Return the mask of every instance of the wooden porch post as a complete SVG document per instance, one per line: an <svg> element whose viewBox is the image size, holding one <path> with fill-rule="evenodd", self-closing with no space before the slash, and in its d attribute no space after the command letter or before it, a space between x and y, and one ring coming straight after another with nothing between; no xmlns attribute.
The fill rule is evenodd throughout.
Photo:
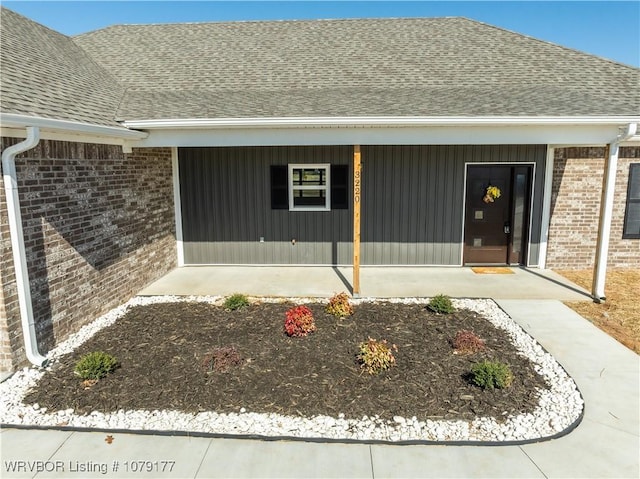
<svg viewBox="0 0 640 479"><path fill-rule="evenodd" d="M353 204L353 290L353 297L359 297L360 293L360 225L361 203L361 158L360 145L354 145L353 161L354 165Z"/></svg>

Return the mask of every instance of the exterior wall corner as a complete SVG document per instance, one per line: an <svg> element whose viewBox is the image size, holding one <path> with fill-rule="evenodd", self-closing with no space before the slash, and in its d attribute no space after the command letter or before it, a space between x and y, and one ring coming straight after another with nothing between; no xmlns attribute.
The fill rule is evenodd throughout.
<svg viewBox="0 0 640 479"><path fill-rule="evenodd" d="M41 140L37 147L17 156L16 165L26 252L37 338L40 351L44 354L84 325L129 299L145 286L175 267L176 259L171 153L170 148L133 149L132 154L124 155L120 146ZM4 192L0 187L0 333L0 375L5 376L27 364L15 283ZM1 138L1 144L4 149L19 140L11 138Z"/></svg>

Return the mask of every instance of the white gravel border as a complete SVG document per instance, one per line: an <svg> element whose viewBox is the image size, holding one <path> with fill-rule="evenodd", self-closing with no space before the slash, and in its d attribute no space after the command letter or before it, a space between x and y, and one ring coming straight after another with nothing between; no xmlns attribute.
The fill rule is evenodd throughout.
<svg viewBox="0 0 640 479"><path fill-rule="evenodd" d="M224 298L220 296L163 296L145 297L137 296L87 325L47 354L50 364L47 368L24 368L0 384L0 423L8 425L57 426L90 428L193 432L238 435L281 436L304 438L399 441L519 441L539 439L555 435L573 425L580 417L584 404L576 385L556 360L490 299L452 299L455 308L467 308L482 315L498 328L505 330L520 353L532 361L536 370L552 387L548 390L541 390L539 404L533 413L507 417L505 421L498 423L494 418L480 417L473 421L425 420L395 416L392 422L383 420L376 416L357 418L318 416L306 418L248 412L240 404L236 413L205 412L196 414L173 411L121 410L108 414L93 412L87 415L76 415L72 409L61 411L49 411L36 405L25 405L22 401L25 395L62 355L71 352L103 328L112 324L133 306L172 302L194 301L221 304ZM263 302L283 302L289 300L297 303L326 302L324 298L253 298ZM429 298L411 299L396 298L383 301L416 304L426 304ZM352 300L354 304L381 300L364 298Z"/></svg>

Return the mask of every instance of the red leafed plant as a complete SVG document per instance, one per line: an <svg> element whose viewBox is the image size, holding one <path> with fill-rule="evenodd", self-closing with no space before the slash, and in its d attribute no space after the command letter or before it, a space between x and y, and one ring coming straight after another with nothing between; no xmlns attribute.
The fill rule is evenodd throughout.
<svg viewBox="0 0 640 479"><path fill-rule="evenodd" d="M213 351L205 355L202 360L202 366L206 373L218 372L224 373L236 367L241 365L243 361L237 349L233 346L226 346L214 349Z"/></svg>
<svg viewBox="0 0 640 479"><path fill-rule="evenodd" d="M307 306L297 306L290 309L286 312L286 318L284 326L286 334L289 336L298 337L303 337L316 330L312 311Z"/></svg>
<svg viewBox="0 0 640 479"><path fill-rule="evenodd" d="M480 351L485 348L485 342L472 332L467 330L459 330L452 341L454 352L460 354L472 354Z"/></svg>

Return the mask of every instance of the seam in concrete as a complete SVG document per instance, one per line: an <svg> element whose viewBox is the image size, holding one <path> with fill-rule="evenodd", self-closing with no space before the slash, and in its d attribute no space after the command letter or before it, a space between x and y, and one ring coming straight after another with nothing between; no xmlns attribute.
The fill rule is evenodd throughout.
<svg viewBox="0 0 640 479"><path fill-rule="evenodd" d="M636 438L640 437L640 431L633 433L610 424L605 423L601 421L596 420L585 417L584 420L597 424L601 426L609 428L614 430L628 435L632 437Z"/></svg>
<svg viewBox="0 0 640 479"><path fill-rule="evenodd" d="M213 439L210 439L206 449L203 454L197 469L194 475L194 479L198 477L201 468L208 453L208 451L212 445Z"/></svg>
<svg viewBox="0 0 640 479"><path fill-rule="evenodd" d="M548 479L549 475L548 477L544 472L537 464L527 453L523 448L522 446L517 446L521 451L530 461L540 472L544 477L544 478Z"/></svg>
<svg viewBox="0 0 640 479"><path fill-rule="evenodd" d="M372 479L375 479L375 474L373 460L372 447L370 444L369 446L370 463L371 467L371 475Z"/></svg>
<svg viewBox="0 0 640 479"><path fill-rule="evenodd" d="M51 461L55 455L59 452L66 443L75 433L75 431L72 431L60 444L52 454L48 457L47 461ZM33 477L32 479L34 479L39 475L38 471Z"/></svg>

